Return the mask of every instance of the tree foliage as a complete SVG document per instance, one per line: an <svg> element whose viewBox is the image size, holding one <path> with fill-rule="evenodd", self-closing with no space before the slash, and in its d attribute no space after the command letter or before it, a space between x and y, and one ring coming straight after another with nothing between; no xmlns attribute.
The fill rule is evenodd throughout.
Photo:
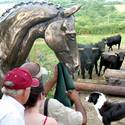
<svg viewBox="0 0 125 125"><path fill-rule="evenodd" d="M125 21L124 23L125 16L125 12L123 13L118 12L115 7L114 5L120 4L124 4L125 2L125 0L122 2L118 0L114 1L110 0L1 0L1 2L9 3L12 2L18 3L23 2L33 1L33 2L37 1L41 2L44 1L51 2L55 4L58 4L66 8L70 6L78 4L81 5L81 9L75 14L76 18L76 27L77 31L79 34L90 33L98 34L101 33L109 33L124 32L124 28L121 27L125 27Z"/></svg>
<svg viewBox="0 0 125 125"><path fill-rule="evenodd" d="M91 34L101 34L123 32L125 32L124 27L125 27L125 23L124 21L125 17L125 13L121 13L117 11L114 5L120 4L124 4L125 2L125 0L123 2L116 0L118 1L111 1L107 2L106 0L75 0L77 1L72 0L66 1L68 0L48 0L50 1L57 4L61 4L60 5L65 7L77 4L80 4L81 6L81 8L79 12L75 14L76 16L76 25L77 33L82 34L86 34L84 33Z"/></svg>

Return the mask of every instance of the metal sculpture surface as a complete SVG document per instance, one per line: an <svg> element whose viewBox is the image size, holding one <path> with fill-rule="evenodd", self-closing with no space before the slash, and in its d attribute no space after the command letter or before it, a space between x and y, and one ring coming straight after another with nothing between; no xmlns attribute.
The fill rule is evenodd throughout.
<svg viewBox="0 0 125 125"><path fill-rule="evenodd" d="M74 18L73 14L77 11L79 10L80 6L74 6L70 8L64 9L60 6L54 5L51 3L41 2L43 3L35 2L30 2L28 3L23 3L16 5L12 8L5 12L0 18L0 71L4 73L10 69L14 67L19 66L23 63L24 63L32 47L35 40L40 37L45 39L45 41L50 48L54 51L58 59L62 62L64 62L71 71L75 70L75 69L79 64L77 47L76 40L76 36L74 24ZM1 72L0 75L2 74Z"/></svg>

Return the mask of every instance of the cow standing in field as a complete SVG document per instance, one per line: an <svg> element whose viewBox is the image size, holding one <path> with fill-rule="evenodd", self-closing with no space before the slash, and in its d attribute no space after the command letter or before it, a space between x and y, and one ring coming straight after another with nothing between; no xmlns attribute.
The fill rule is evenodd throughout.
<svg viewBox="0 0 125 125"><path fill-rule="evenodd" d="M117 34L119 35L112 36L105 39L102 39L106 41L107 45L109 48L108 52L109 50L110 52L110 48L112 52L113 50L112 46L115 45L119 44L118 45L118 49L120 49L121 39L121 35Z"/></svg>
<svg viewBox="0 0 125 125"><path fill-rule="evenodd" d="M104 53L105 49L105 42L103 41L101 41L95 44L90 44L86 45L82 44L78 44L79 52L80 56L81 68L81 72L82 78L85 78L85 69L87 69L90 76L89 78L92 78L92 74L94 65L95 65L95 69L97 76L98 74L98 61L103 51Z"/></svg>
<svg viewBox="0 0 125 125"><path fill-rule="evenodd" d="M98 73L99 77L101 72L102 66L104 66L103 74L107 68L114 69L120 69L121 66L124 59L125 53L124 52L120 52L118 53L111 54L107 53L103 53L101 56L100 63L99 75Z"/></svg>
<svg viewBox="0 0 125 125"><path fill-rule="evenodd" d="M98 48L99 49L95 49L93 52L93 60L95 67L96 74L98 75L98 60L100 59L101 55L105 50L105 42L103 41L101 41L93 45L94 48Z"/></svg>
<svg viewBox="0 0 125 125"><path fill-rule="evenodd" d="M78 48L79 50L80 60L81 66L80 64L81 68L81 71L80 69L83 80L85 77L85 70L87 70L89 75L89 78L92 79L92 73L94 65L93 60L93 52L91 47L89 46L80 47L80 44Z"/></svg>

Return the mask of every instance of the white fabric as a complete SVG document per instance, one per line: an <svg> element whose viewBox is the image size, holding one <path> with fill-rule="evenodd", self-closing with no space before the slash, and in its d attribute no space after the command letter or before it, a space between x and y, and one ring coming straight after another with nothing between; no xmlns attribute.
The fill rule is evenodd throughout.
<svg viewBox="0 0 125 125"><path fill-rule="evenodd" d="M48 70L46 68L42 67L40 67L40 70L36 76L38 78L42 76L43 75L48 75Z"/></svg>
<svg viewBox="0 0 125 125"><path fill-rule="evenodd" d="M0 125L25 125L24 118L24 109L23 105L22 105L17 101L13 98L9 96L3 95L2 99L0 101Z"/></svg>
<svg viewBox="0 0 125 125"><path fill-rule="evenodd" d="M41 67L41 69L40 69L42 73L42 75L48 75L48 71L45 67Z"/></svg>
<svg viewBox="0 0 125 125"><path fill-rule="evenodd" d="M57 100L52 98L50 100L49 98L48 107L48 116L52 117L56 119L58 123L58 125L82 125L83 119L81 112L76 111L73 109L69 108L65 106ZM42 108L42 114L43 112L43 106Z"/></svg>

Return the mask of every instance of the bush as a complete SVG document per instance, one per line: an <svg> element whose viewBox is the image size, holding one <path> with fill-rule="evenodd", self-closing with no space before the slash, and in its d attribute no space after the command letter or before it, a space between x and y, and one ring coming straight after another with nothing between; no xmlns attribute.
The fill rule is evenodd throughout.
<svg viewBox="0 0 125 125"><path fill-rule="evenodd" d="M95 25L88 25L82 26L78 24L76 24L76 30L78 34L110 34L122 32L124 33L125 31L125 21L121 21L123 22L112 23L108 23L110 24L106 23Z"/></svg>

